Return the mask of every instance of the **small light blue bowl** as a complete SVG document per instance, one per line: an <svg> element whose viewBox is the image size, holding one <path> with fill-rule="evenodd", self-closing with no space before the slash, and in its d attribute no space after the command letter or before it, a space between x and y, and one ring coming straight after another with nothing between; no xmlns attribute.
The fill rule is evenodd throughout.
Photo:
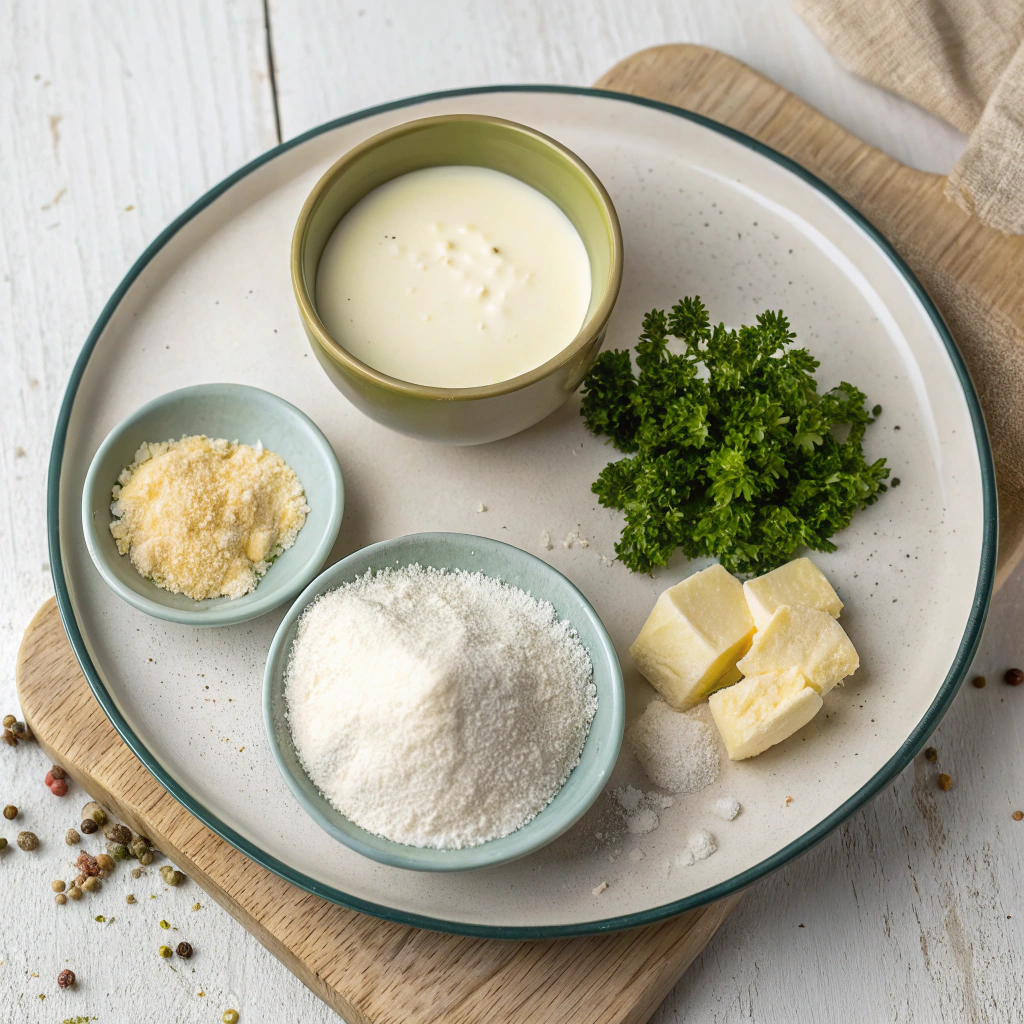
<svg viewBox="0 0 1024 1024"><path fill-rule="evenodd" d="M607 783L619 753L624 728L624 688L616 651L597 613L584 596L568 579L541 559L508 544L476 536L456 533L423 533L381 542L357 551L325 570L297 599L278 628L269 653L264 681L264 717L271 748L283 778L303 808L325 832L358 853L387 865L422 871L460 871L498 865L530 854L554 840L582 817ZM530 822L512 834L469 848L445 851L398 844L360 828L333 807L305 773L298 758L287 721L284 694L285 671L300 615L317 597L372 570L416 564L438 568L477 571L517 587L553 605L558 616L571 622L591 658L599 704L578 764L554 799Z"/></svg>
<svg viewBox="0 0 1024 1024"><path fill-rule="evenodd" d="M101 444L88 470L82 497L83 530L90 556L107 585L130 605L157 618L194 626L223 626L253 619L295 598L320 571L338 535L343 515L344 491L341 469L330 443L306 415L284 400L258 388L228 383L216 383L188 387L155 398L116 426ZM292 547L279 555L253 592L239 598L218 598L199 601L163 590L139 574L127 555L120 555L110 531L112 490L122 469L131 464L142 442L170 440L197 434L264 446L280 455L296 473L304 488L310 511Z"/></svg>

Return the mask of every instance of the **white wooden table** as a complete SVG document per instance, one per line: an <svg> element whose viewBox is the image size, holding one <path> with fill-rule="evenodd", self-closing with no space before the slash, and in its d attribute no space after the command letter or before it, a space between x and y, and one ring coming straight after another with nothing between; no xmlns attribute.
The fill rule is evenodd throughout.
<svg viewBox="0 0 1024 1024"><path fill-rule="evenodd" d="M267 148L322 121L382 101L441 88L500 82L588 83L621 57L650 44L687 40L716 46L762 70L862 137L914 166L945 172L963 147L963 138L931 117L843 72L780 0L298 0L144 0L116 5L82 0L9 0L0 7L0 714L15 710L14 659L21 632L51 588L45 537L45 472L52 429L70 367L107 296L150 238L208 187ZM669 1022L1008 1022L1024 1019L1021 975L1024 824L1010 818L1024 803L1024 693L999 682L1003 668L1024 661L1022 570L996 599L975 669L990 678L986 689L964 688L933 740L955 786L946 794L926 784L920 763L821 845L750 892L654 1019ZM0 835L31 827L46 841L34 855L9 848L0 858L0 1020L50 1023L81 1015L101 1021L213 1022L232 1005L244 1022L327 1022L335 1016L193 884L173 891L121 869L89 903L54 907L49 881L71 875L62 833L79 819L80 792L58 801L41 784L46 765L38 747L0 748L0 801L24 809L17 823L0 822ZM185 937L198 951L190 963L160 960L155 949ZM79 975L77 989L59 993L54 979L68 965ZM160 930L163 917L180 931ZM124 906L130 890L140 904Z"/></svg>

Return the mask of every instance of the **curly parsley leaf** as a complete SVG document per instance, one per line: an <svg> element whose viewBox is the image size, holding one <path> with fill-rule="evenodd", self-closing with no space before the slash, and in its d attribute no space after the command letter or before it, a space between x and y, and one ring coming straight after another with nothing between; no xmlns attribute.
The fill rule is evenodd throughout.
<svg viewBox="0 0 1024 1024"><path fill-rule="evenodd" d="M877 500L890 473L883 458L868 465L861 446L866 430L882 408L868 409L866 395L847 381L820 395L814 375L819 365L806 349L792 347L796 337L782 311L759 314L756 324L729 331L721 324L712 328L707 308L697 297L681 299L668 313L655 309L645 316L636 350L636 372L629 351L602 352L585 380L581 411L587 428L629 456L608 464L592 487L603 505L624 512L624 527L615 551L630 570L646 572L666 563L678 548L689 558L716 557L731 573L760 574L790 560L799 546L818 551L835 551L831 536L849 525L854 513Z"/></svg>

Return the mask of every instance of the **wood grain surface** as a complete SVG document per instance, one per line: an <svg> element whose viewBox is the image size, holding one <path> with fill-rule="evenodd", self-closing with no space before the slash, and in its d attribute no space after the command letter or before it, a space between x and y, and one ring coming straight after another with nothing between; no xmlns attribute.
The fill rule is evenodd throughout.
<svg viewBox="0 0 1024 1024"><path fill-rule="evenodd" d="M725 48L803 97L834 121L912 166L945 172L962 149L964 138L927 114L843 71L780 0L508 0L498 8L471 0L453 0L440 19L431 0L267 0L188 0L115 6L67 0L36 4L11 0L0 15L0 477L0 710L17 712L13 663L22 632L51 588L46 550L44 477L50 437L68 373L91 324L134 257L186 204L277 139L276 113L283 138L359 107L433 89L516 80L587 84L616 60L645 45L683 39ZM653 1017L654 1023L862 1024L865 1020L952 1024L1024 1020L1019 979L1024 968L1024 844L1010 812L1024 805L1024 719L1000 677L1007 665L1024 662L1024 572L1018 570L996 598L973 670L989 676L987 689L964 687L934 737L939 765L918 760L867 808L812 851L749 892ZM336 1016L191 883L172 891L148 875L136 881L119 871L90 902L55 909L48 880L68 876L74 855L60 839L86 797L76 788L61 802L41 788L47 757L35 744L0 754L0 800L21 806L19 820L0 824L4 836L32 827L43 841L33 855L10 849L0 856L6 920L0 932L0 1018L44 1024L85 1014L104 1020L138 1018L200 1024L238 1006L244 1022L324 1024ZM164 917L198 950L184 970L156 956ZM69 965L79 974L75 990L57 991L55 973ZM937 792L933 776L941 768L955 777L951 792ZM123 906L127 891L139 895L136 907Z"/></svg>
<svg viewBox="0 0 1024 1024"><path fill-rule="evenodd" d="M25 632L17 664L19 697L26 719L44 750L98 801L152 841L322 999L352 1024L466 1024L491 1019L517 1024L548 1020L571 1024L640 1024L648 1019L740 898L736 897L646 928L579 939L526 942L487 940L437 934L354 913L306 893L254 863L187 813L146 771L116 733L88 688L65 636L54 599L45 603Z"/></svg>

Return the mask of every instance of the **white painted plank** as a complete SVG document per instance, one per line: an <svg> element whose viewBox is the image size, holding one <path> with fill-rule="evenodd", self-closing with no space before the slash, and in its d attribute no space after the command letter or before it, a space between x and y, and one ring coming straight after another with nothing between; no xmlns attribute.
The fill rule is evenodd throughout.
<svg viewBox="0 0 1024 1024"><path fill-rule="evenodd" d="M335 117L385 101L436 90L499 83L590 84L617 61L644 47L671 42L695 42L715 47L742 60L776 80L851 131L911 166L942 172L948 171L966 143L961 135L931 115L843 70L782 0L464 0L269 0L282 129L287 138Z"/></svg>

